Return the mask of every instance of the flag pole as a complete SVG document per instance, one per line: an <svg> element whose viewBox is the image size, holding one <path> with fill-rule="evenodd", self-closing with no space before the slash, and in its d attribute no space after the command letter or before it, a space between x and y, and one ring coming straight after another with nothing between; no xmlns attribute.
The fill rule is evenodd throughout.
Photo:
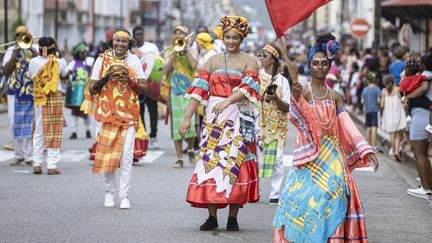
<svg viewBox="0 0 432 243"><path fill-rule="evenodd" d="M286 46L284 41L281 36L280 38L277 39L277 42L281 50L285 60L290 76L293 83L293 84L298 82L297 78L297 74L295 66L291 61L289 57L288 50L287 52Z"/></svg>

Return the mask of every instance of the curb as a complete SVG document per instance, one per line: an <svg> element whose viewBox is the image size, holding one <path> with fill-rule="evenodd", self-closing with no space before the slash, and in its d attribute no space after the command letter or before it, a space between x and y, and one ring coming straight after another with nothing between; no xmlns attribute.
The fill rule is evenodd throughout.
<svg viewBox="0 0 432 243"><path fill-rule="evenodd" d="M377 140L380 141L384 140L386 141L384 145L385 146L379 146L383 151L385 157L388 152L390 148L389 139L389 134L379 127L377 130ZM401 151L401 164L404 164L415 169L416 169L416 164L414 156L412 152L410 151ZM347 109L348 112L355 123L358 127L363 129L364 130L366 129L365 122L365 118L363 115L359 115L355 114L349 109ZM381 144L380 142L377 144ZM394 161L397 163L399 162Z"/></svg>

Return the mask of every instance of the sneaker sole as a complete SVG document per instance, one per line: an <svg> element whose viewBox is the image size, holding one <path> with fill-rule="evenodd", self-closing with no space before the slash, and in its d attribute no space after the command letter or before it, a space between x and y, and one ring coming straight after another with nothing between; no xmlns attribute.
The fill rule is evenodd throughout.
<svg viewBox="0 0 432 243"><path fill-rule="evenodd" d="M411 195L412 196L421 198L430 200L432 199L432 195L428 195L418 194L408 191L407 190L407 194Z"/></svg>
<svg viewBox="0 0 432 243"><path fill-rule="evenodd" d="M115 207L115 204L109 205L104 204L104 207L109 208Z"/></svg>

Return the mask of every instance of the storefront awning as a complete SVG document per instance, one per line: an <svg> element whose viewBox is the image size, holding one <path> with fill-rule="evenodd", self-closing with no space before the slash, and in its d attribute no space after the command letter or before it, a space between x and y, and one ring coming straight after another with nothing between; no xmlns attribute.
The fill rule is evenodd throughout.
<svg viewBox="0 0 432 243"><path fill-rule="evenodd" d="M383 1L381 4L381 6L386 7L393 7L412 6L432 6L432 1L430 0L386 0L388 1Z"/></svg>
<svg viewBox="0 0 432 243"><path fill-rule="evenodd" d="M388 19L393 19L397 17L404 18L413 19L430 18L432 9L432 0L386 0L381 2L382 16Z"/></svg>

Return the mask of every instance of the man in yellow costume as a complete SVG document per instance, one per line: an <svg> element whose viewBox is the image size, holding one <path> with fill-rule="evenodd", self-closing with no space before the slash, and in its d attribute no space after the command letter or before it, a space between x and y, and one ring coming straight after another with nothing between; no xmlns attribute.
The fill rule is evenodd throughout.
<svg viewBox="0 0 432 243"><path fill-rule="evenodd" d="M65 61L56 56L57 48L55 40L51 37L42 37L39 41L39 49L40 55L31 59L29 65L29 75L33 81L34 88L35 122L35 126L33 138L33 174L42 174L42 166L44 150L47 149L47 163L48 175L57 175L61 173L57 168L57 164L60 159L60 152L62 137L62 131L64 122L63 111L61 86L60 77L66 77L67 73L67 65Z"/></svg>

